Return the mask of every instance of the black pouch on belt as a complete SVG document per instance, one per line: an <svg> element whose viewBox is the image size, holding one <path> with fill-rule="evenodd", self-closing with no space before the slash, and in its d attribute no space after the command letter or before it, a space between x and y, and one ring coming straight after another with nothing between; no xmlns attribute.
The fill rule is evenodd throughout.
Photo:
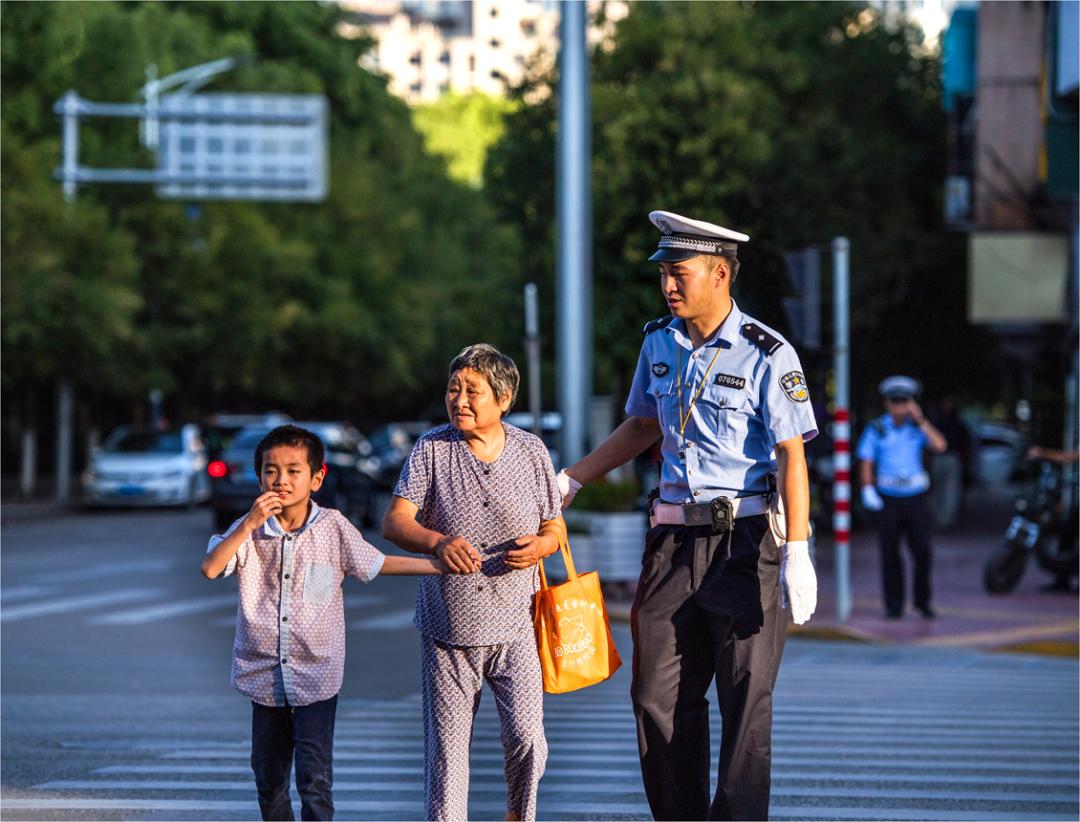
<svg viewBox="0 0 1080 822"><path fill-rule="evenodd" d="M713 534L719 534L728 532L732 530L734 522L734 515L733 506L730 499L720 496L712 500L711 505L713 529Z"/></svg>

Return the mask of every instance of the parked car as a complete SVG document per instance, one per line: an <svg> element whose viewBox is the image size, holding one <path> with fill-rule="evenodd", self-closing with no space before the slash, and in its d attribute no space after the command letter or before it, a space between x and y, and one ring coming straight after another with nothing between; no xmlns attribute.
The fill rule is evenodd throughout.
<svg viewBox="0 0 1080 822"><path fill-rule="evenodd" d="M198 426L189 423L177 429L165 430L125 425L115 429L95 452L82 478L83 502L92 506L121 505L184 505L192 508L210 497L210 482L206 474L207 454Z"/></svg>
<svg viewBox="0 0 1080 822"><path fill-rule="evenodd" d="M274 411L261 414L245 414L217 413L208 418L202 429L203 439L208 451L208 456L211 461L219 458L221 453L228 448L235 436L246 427L255 426L266 426L270 428L293 421L290 415L281 412Z"/></svg>
<svg viewBox="0 0 1080 822"><path fill-rule="evenodd" d="M338 509L356 526L373 525L375 480L371 445L356 428L346 422L299 422L295 425L314 432L322 441L326 452L327 475L321 487L313 496L317 504ZM257 444L274 426L258 425L245 428L239 432L217 459L210 462L206 470L212 484L211 502L215 528L224 530L236 519L249 511L254 500L260 493L253 455Z"/></svg>
<svg viewBox="0 0 1080 822"><path fill-rule="evenodd" d="M392 490L396 484L399 477L401 468L411 452L416 440L433 426L425 421L412 421L410 422L391 422L370 433L368 438L373 450L372 456L374 473L377 486L382 490Z"/></svg>
<svg viewBox="0 0 1080 822"><path fill-rule="evenodd" d="M1024 447L1024 437L1022 433L1006 425L982 422L976 426L974 466L975 479L981 486L998 486L1005 485L1017 478Z"/></svg>

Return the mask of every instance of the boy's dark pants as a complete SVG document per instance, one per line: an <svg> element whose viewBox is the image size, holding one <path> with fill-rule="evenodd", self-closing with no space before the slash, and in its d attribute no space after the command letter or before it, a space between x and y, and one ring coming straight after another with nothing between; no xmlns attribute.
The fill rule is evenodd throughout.
<svg viewBox="0 0 1080 822"><path fill-rule="evenodd" d="M330 699L299 707L266 707L253 702L252 741L251 763L255 778L263 820L294 820L294 816L289 796L290 774L295 756L297 790L301 798L301 820L332 820L334 809L332 795L333 776L332 771L333 743L337 699L336 695Z"/></svg>

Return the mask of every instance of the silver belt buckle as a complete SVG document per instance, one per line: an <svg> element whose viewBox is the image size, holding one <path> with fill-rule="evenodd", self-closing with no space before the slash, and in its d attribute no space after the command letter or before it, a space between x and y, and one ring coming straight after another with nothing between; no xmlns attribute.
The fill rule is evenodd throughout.
<svg viewBox="0 0 1080 822"><path fill-rule="evenodd" d="M712 503L690 503L682 506L683 511L684 521L687 526L692 526L713 525Z"/></svg>

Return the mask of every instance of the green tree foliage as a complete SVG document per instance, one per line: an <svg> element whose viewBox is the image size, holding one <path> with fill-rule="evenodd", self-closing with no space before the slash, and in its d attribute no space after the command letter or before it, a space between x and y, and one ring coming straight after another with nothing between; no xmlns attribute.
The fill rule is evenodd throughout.
<svg viewBox="0 0 1080 822"><path fill-rule="evenodd" d="M519 335L501 322L517 302L503 284L518 262L516 233L496 226L482 193L448 178L443 159L427 153L406 105L387 93L384 80L360 69L356 63L370 41L341 39L334 31L341 12L332 4L304 2L94 3L4 3L0 17L3 108L3 378L5 387L27 390L65 376L112 403L138 402L152 385L165 389L170 416L188 419L221 408L283 408L298 416L347 417L362 422L421 413L441 401L447 362L462 346L483 339L505 346ZM250 57L244 66L218 78L205 90L325 94L331 103L330 195L323 204L188 203L159 201L147 186L85 186L74 209L66 209L52 171L59 163L59 123L51 107L70 87L89 100L134 101L152 63L160 76L229 55ZM80 162L91 167L150 166L132 120L88 120L81 127Z"/></svg>
<svg viewBox="0 0 1080 822"><path fill-rule="evenodd" d="M488 149L501 138L505 130L504 123L505 116L514 110L515 106L511 101L474 91L468 94L446 94L437 101L416 107L413 111L415 125L423 135L427 151L446 157L451 177L475 188L482 187L484 163Z"/></svg>
<svg viewBox="0 0 1080 822"><path fill-rule="evenodd" d="M909 371L922 375L933 389L955 389L939 366L944 355L967 373L971 387L989 378L984 348L964 321L962 240L942 231L939 205L945 154L945 122L939 106L939 62L917 50L918 33L909 28L887 30L871 10L854 3L639 3L620 23L611 47L597 49L592 56L593 193L596 384L602 390L625 392L639 347L642 322L665 313L653 264L646 262L657 237L646 213L658 208L700 217L747 232L753 239L741 248L742 270L734 292L742 307L783 330L786 326L779 299L789 291L782 253L846 234L852 246L854 386L873 386L884 372ZM527 258L530 278L552 271L554 201L551 189L530 184L549 171L554 155L557 78L532 77L515 93L522 98L546 97L546 101L508 116L506 138L490 153L487 181L502 216L521 227L526 246L539 252Z"/></svg>

